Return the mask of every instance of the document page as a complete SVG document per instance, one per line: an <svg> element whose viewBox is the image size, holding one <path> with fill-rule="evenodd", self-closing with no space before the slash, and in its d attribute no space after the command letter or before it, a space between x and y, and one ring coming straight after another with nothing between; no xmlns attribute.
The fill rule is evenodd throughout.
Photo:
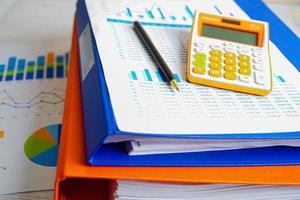
<svg viewBox="0 0 300 200"><path fill-rule="evenodd" d="M250 19L234 1L167 1L163 0L155 1L119 1L113 0L95 1L87 0L87 6L91 21L91 26L95 36L104 71L106 81L118 128L122 131L136 133L159 134L219 134L242 133L261 133L299 131L300 111L300 79L299 72L285 57L274 44L270 41L270 50L272 66L273 84L272 92L267 96L257 96L219 89L190 83L186 81L186 67L188 48L189 34L195 9L203 12L245 19ZM133 28L131 23L136 20L140 21L176 77L181 92L176 92L168 85L164 81L157 68L151 56L138 37Z"/></svg>
<svg viewBox="0 0 300 200"><path fill-rule="evenodd" d="M58 0L44 1L26 0L28 1L11 1L6 10L2 10L2 3L0 10L0 24L1 28L0 37L0 181L0 199L14 199L13 197L1 195L2 194L53 189L54 185L59 147L66 88L70 41L74 12L71 1L63 1ZM25 199L27 197L19 195L19 198Z"/></svg>

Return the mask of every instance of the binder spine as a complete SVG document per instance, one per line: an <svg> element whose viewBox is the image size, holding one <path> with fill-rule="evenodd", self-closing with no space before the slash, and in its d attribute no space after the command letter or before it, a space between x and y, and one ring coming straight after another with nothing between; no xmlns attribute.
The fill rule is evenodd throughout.
<svg viewBox="0 0 300 200"><path fill-rule="evenodd" d="M80 59L81 77L81 92L84 115L84 125L86 149L87 156L89 164L93 164L93 157L97 150L102 144L104 140L107 136L116 132L116 125L112 109L110 102L107 88L105 82L104 76L100 76L103 72L101 61L97 49L96 43L90 23L89 17L85 2L84 0L79 0L77 3L78 34Z"/></svg>

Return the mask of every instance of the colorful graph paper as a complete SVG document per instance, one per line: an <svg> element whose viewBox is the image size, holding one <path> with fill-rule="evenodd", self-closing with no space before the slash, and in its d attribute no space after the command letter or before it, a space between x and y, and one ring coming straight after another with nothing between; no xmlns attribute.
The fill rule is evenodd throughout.
<svg viewBox="0 0 300 200"><path fill-rule="evenodd" d="M50 52L45 55L40 55L34 60L29 60L22 58L18 58L14 56L9 57L7 63L0 63L0 81L16 81L27 80L42 79L46 79L63 78L67 76L66 71L68 63L69 53L67 53L64 55L56 55L52 52Z"/></svg>

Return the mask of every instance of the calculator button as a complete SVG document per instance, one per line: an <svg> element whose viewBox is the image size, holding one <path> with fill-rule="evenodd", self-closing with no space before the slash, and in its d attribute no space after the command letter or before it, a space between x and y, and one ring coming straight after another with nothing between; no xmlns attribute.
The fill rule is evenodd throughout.
<svg viewBox="0 0 300 200"><path fill-rule="evenodd" d="M206 60L206 54L202 53L195 53L194 56L195 59L198 60Z"/></svg>
<svg viewBox="0 0 300 200"><path fill-rule="evenodd" d="M240 75L239 77L239 81L246 83L249 83L250 81L250 76L244 76Z"/></svg>
<svg viewBox="0 0 300 200"><path fill-rule="evenodd" d="M224 78L230 80L236 80L237 78L237 76L235 72L225 72L224 74Z"/></svg>
<svg viewBox="0 0 300 200"><path fill-rule="evenodd" d="M215 70L211 69L210 71L209 69L209 75L213 77L219 78L223 75L222 74L220 70Z"/></svg>
<svg viewBox="0 0 300 200"><path fill-rule="evenodd" d="M235 59L236 58L236 54L232 52L227 52L224 54L225 58L230 58Z"/></svg>
<svg viewBox="0 0 300 200"><path fill-rule="evenodd" d="M204 48L197 47L193 49L195 50L194 51L197 53L203 53L207 50Z"/></svg>
<svg viewBox="0 0 300 200"><path fill-rule="evenodd" d="M210 53L210 55L215 56L220 56L218 57L222 56L222 51L218 50L211 50Z"/></svg>
<svg viewBox="0 0 300 200"><path fill-rule="evenodd" d="M256 58L255 59L254 57L253 62L257 64L262 64L263 63L262 59Z"/></svg>
<svg viewBox="0 0 300 200"><path fill-rule="evenodd" d="M236 63L235 59L229 58L225 58L224 63L228 65L235 65Z"/></svg>
<svg viewBox="0 0 300 200"><path fill-rule="evenodd" d="M247 68L240 68L239 71L240 74L248 76L251 75L251 69Z"/></svg>
<svg viewBox="0 0 300 200"><path fill-rule="evenodd" d="M235 72L236 70L236 66L234 65L225 65L224 70L230 72Z"/></svg>
<svg viewBox="0 0 300 200"><path fill-rule="evenodd" d="M224 46L229 47L235 47L235 45L231 43L225 42L227 43L223 43Z"/></svg>
<svg viewBox="0 0 300 200"><path fill-rule="evenodd" d="M253 66L254 69L259 71L263 71L263 65L256 64L254 65Z"/></svg>
<svg viewBox="0 0 300 200"><path fill-rule="evenodd" d="M250 59L250 56L244 54L240 54L238 57L239 60L242 61L248 61L249 63Z"/></svg>
<svg viewBox="0 0 300 200"><path fill-rule="evenodd" d="M252 56L257 58L261 58L262 57L262 53L258 52L254 52L253 54L252 52Z"/></svg>
<svg viewBox="0 0 300 200"><path fill-rule="evenodd" d="M224 51L232 52L235 52L235 49L232 47L226 47L225 46Z"/></svg>
<svg viewBox="0 0 300 200"><path fill-rule="evenodd" d="M205 74L206 71L205 68L201 67L194 67L193 70L194 73L199 74Z"/></svg>
<svg viewBox="0 0 300 200"><path fill-rule="evenodd" d="M241 61L238 63L239 67L244 68L250 68L251 67L249 62L245 61Z"/></svg>
<svg viewBox="0 0 300 200"><path fill-rule="evenodd" d="M254 75L255 83L259 85L264 85L265 83L265 79L264 74L259 72L255 72Z"/></svg>
<svg viewBox="0 0 300 200"><path fill-rule="evenodd" d="M194 60L193 63L193 65L196 66L202 67L206 65L206 62L202 60L196 59L198 60Z"/></svg>
<svg viewBox="0 0 300 200"><path fill-rule="evenodd" d="M222 66L220 63L213 63L213 62L209 64L210 68L216 70L220 70Z"/></svg>
<svg viewBox="0 0 300 200"><path fill-rule="evenodd" d="M213 44L214 45L210 45L210 48L216 50L220 50L221 48L221 46Z"/></svg>
<svg viewBox="0 0 300 200"><path fill-rule="evenodd" d="M210 59L211 62L217 63L221 63L222 62L222 58L218 56L211 56Z"/></svg>
<svg viewBox="0 0 300 200"><path fill-rule="evenodd" d="M260 48L255 47L251 48L253 50L251 51L258 52L262 52L262 49Z"/></svg>
<svg viewBox="0 0 300 200"><path fill-rule="evenodd" d="M204 47L204 43L200 42L195 42L194 45L198 47Z"/></svg>
<svg viewBox="0 0 300 200"><path fill-rule="evenodd" d="M239 52L241 54L249 54L249 51L246 49L239 49L238 53Z"/></svg>

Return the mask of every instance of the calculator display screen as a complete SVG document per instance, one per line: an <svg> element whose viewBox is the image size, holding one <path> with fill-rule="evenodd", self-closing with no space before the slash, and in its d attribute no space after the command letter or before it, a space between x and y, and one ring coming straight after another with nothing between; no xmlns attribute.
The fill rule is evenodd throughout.
<svg viewBox="0 0 300 200"><path fill-rule="evenodd" d="M241 43L250 45L254 45L257 46L257 34L253 33L246 32L232 29L203 24L202 29L202 36L204 36L212 38L224 40Z"/></svg>

